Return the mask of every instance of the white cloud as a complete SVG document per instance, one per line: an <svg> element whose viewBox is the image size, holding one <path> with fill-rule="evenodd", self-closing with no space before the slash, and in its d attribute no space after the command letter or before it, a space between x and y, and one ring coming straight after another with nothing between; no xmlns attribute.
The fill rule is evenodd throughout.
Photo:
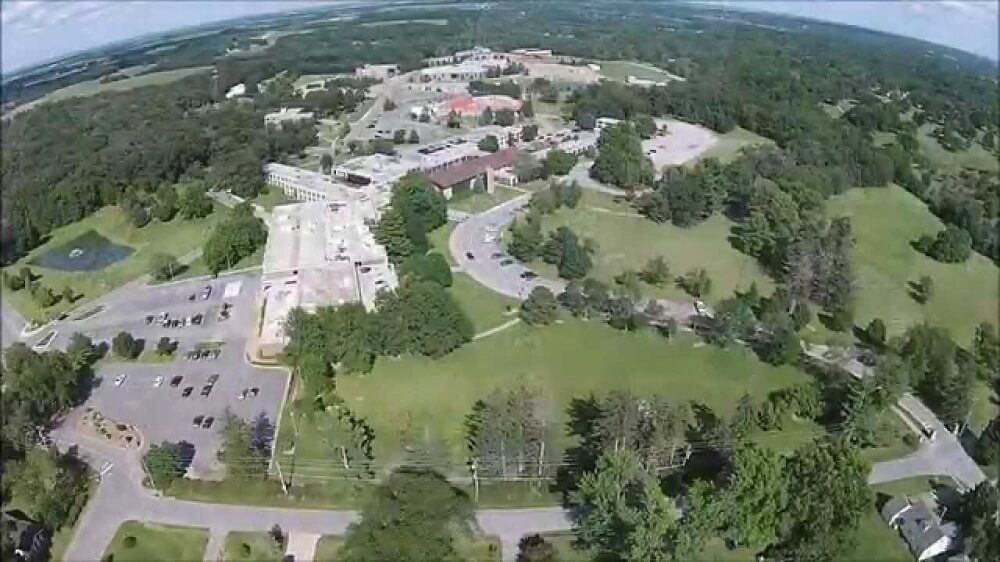
<svg viewBox="0 0 1000 562"><path fill-rule="evenodd" d="M2 25L12 30L33 33L49 27L53 27L68 23L87 21L114 8L127 3L103 1L51 2L46 2L35 0L23 0L2 3Z"/></svg>

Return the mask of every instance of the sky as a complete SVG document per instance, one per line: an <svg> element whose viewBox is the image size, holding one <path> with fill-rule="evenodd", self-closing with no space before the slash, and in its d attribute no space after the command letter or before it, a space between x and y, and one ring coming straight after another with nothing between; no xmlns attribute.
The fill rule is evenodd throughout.
<svg viewBox="0 0 1000 562"><path fill-rule="evenodd" d="M2 34L0 68L9 71L81 50L144 35L203 23L259 14L293 10L332 2L285 0L281 1L194 1L161 1L3 0L0 4L0 30ZM906 35L957 48L994 59L998 58L998 0L873 1L786 1L722 0L714 3L744 8L803 16Z"/></svg>

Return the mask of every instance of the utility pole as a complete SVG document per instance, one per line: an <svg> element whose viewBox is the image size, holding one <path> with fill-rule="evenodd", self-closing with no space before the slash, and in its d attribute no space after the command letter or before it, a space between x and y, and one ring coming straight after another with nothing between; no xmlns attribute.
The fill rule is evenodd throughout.
<svg viewBox="0 0 1000 562"><path fill-rule="evenodd" d="M470 462L469 466L473 481L474 487L474 501L478 503L479 497L479 489L478 466L478 461L475 457Z"/></svg>

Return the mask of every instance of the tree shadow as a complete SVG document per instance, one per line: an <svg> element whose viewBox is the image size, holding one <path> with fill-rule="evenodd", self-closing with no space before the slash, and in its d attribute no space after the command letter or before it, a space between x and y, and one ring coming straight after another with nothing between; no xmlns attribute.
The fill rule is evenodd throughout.
<svg viewBox="0 0 1000 562"><path fill-rule="evenodd" d="M919 304L925 304L928 299L921 284L913 281L907 281L907 293L909 297Z"/></svg>
<svg viewBox="0 0 1000 562"><path fill-rule="evenodd" d="M729 463L728 453L733 444L731 438L723 420L709 407L703 403L691 401L691 409L694 415L694 421L688 428L686 434L687 441L692 444L692 453L683 469L683 479L688 482L698 478L713 481L720 475L724 473Z"/></svg>
<svg viewBox="0 0 1000 562"><path fill-rule="evenodd" d="M196 448L192 443L185 441L181 441L177 443L179 451L180 468L182 474L186 473L193 461L196 452Z"/></svg>
<svg viewBox="0 0 1000 562"><path fill-rule="evenodd" d="M555 480L550 487L550 491L561 495L563 505L568 506L571 494L576 488L579 480L583 474L595 468L600 449L596 435L596 424L602 414L600 406L595 396L591 395L585 398L573 398L567 408L568 419L566 433L577 438L578 444L565 450L562 465L557 469Z"/></svg>

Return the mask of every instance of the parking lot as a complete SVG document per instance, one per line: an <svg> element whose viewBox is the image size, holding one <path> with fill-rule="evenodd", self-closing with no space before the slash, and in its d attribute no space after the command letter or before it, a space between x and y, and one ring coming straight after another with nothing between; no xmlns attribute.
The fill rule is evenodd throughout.
<svg viewBox="0 0 1000 562"><path fill-rule="evenodd" d="M243 341L233 341L223 345L217 358L207 357L197 361L185 359L186 348L181 347L174 362L163 364L117 363L102 362L97 371L98 383L86 405L96 409L117 422L133 424L141 430L148 444L170 441L185 441L194 445L195 453L189 475L201 478L216 476L215 459L221 440L221 434L227 410L244 419L252 420L262 413L273 425L277 420L286 377L285 371L256 369L244 362ZM210 427L193 426L193 420L198 416L215 418ZM213 375L219 376L204 397L203 392ZM117 378L124 375L124 380L119 386L115 384ZM256 396L250 396L250 389L258 389ZM172 379L182 377L175 387Z"/></svg>
<svg viewBox="0 0 1000 562"><path fill-rule="evenodd" d="M137 339L145 340L145 349L152 350L163 335L179 344L172 360L162 363L119 361L109 355L96 366L96 385L85 406L94 408L115 421L134 425L142 431L147 444L183 441L193 444L195 453L189 472L191 476L201 478L221 478L215 462L227 410L249 421L262 414L273 424L277 421L287 376L285 370L253 368L245 359L246 340L256 320L255 301L260 279L252 274L209 280L198 280L121 292L108 299L100 313L82 320L64 322L53 329L51 348L65 348L73 333L79 332L91 337L94 343L109 342L119 331L127 331ZM218 377L205 397L201 393L213 375ZM205 350L197 360L188 356L195 349ZM214 418L209 427L202 427L209 417ZM195 427L193 421L202 415L200 426ZM182 379L174 386L171 381L178 376ZM114 383L122 375L124 380L119 386ZM193 322L199 314L201 322ZM255 387L257 396L250 396Z"/></svg>

